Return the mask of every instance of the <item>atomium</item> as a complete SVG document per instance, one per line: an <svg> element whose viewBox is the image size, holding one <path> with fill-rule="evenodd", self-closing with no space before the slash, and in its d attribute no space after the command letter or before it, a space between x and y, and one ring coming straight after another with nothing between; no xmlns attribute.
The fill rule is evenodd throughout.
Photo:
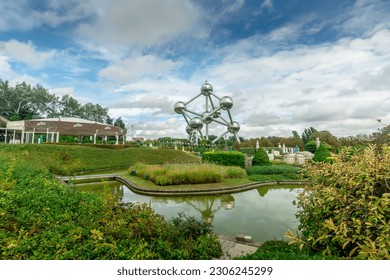
<svg viewBox="0 0 390 280"><path fill-rule="evenodd" d="M213 144L219 139L230 133L234 135L237 142L240 142L238 135L240 128L239 122L233 121L230 110L233 106L233 99L227 95L220 98L214 94L213 87L211 84L206 81L201 87L200 93L195 96L188 101L187 102L179 101L174 104L174 111L178 114L182 115L187 123L186 129L189 139L192 143L197 145L199 139L209 139L209 126L213 124L213 123L222 125L226 127L226 130L215 139L213 140ZM200 113L194 111L189 109L189 104L198 99L203 97L205 101L204 106L204 110ZM201 130L205 127L205 133Z"/></svg>

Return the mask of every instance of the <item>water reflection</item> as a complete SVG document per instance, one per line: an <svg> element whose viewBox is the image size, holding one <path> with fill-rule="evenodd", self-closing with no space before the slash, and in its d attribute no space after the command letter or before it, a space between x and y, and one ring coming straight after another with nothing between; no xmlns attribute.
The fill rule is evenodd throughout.
<svg viewBox="0 0 390 280"><path fill-rule="evenodd" d="M157 213L163 215L168 219L176 217L178 213L183 213L190 216L194 216L213 225L214 231L219 234L234 236L238 234L242 234L251 235L254 240L263 241L283 238L284 234L287 229L295 230L298 225L295 215L297 208L293 203L300 189L293 186L269 186L238 193L208 196L172 196L166 197L141 195L134 193L125 186L115 182L104 182L106 183L83 186L76 187L86 191L92 191L100 193L106 196L110 194L116 201L146 203Z"/></svg>
<svg viewBox="0 0 390 280"><path fill-rule="evenodd" d="M210 224L214 221L214 214L222 208L226 210L234 209L235 202L234 197L228 193L227 195L213 196L187 196L169 197L169 200L173 201L179 204L186 204L191 207L200 214L201 219L206 222ZM154 202L158 202L161 200L168 204L167 198L154 197Z"/></svg>

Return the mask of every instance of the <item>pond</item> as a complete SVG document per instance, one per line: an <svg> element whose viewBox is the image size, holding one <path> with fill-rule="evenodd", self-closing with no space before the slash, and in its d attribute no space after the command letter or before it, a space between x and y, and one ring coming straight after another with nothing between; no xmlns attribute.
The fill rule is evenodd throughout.
<svg viewBox="0 0 390 280"><path fill-rule="evenodd" d="M115 182L107 182L96 184L75 186L82 191L91 191L112 196L118 201L138 203L146 203L157 213L162 215L169 219L176 216L181 213L201 219L213 225L214 231L218 234L234 237L238 234L242 234L252 236L252 239L259 242L276 239L283 239L287 228L294 232L299 224L295 216L297 209L293 202L301 189L296 186L291 186L283 185L262 187L238 193L204 196L152 196L140 195L133 192L121 183Z"/></svg>

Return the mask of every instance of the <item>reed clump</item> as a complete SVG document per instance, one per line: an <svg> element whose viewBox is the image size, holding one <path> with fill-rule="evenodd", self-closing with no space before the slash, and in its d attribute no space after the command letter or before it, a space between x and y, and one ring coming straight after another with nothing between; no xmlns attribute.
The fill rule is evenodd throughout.
<svg viewBox="0 0 390 280"><path fill-rule="evenodd" d="M149 180L156 184L161 186L170 185L196 184L213 183L217 183L222 182L223 179L228 178L242 178L246 176L245 170L239 167L229 167L212 164L176 164L154 165L137 164L131 167L130 174Z"/></svg>

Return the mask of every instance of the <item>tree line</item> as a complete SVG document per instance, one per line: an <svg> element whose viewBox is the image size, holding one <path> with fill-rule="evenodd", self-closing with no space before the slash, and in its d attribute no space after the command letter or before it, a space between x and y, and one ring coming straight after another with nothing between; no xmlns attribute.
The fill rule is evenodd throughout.
<svg viewBox="0 0 390 280"><path fill-rule="evenodd" d="M61 97L51 94L47 89L40 85L33 86L24 82L11 86L8 81L4 81L0 79L0 115L1 115L12 121L42 118L73 117L119 126L125 129L125 125L120 116L114 121L108 114L109 109L98 104L94 104L90 102L82 104L79 101L67 94Z"/></svg>

